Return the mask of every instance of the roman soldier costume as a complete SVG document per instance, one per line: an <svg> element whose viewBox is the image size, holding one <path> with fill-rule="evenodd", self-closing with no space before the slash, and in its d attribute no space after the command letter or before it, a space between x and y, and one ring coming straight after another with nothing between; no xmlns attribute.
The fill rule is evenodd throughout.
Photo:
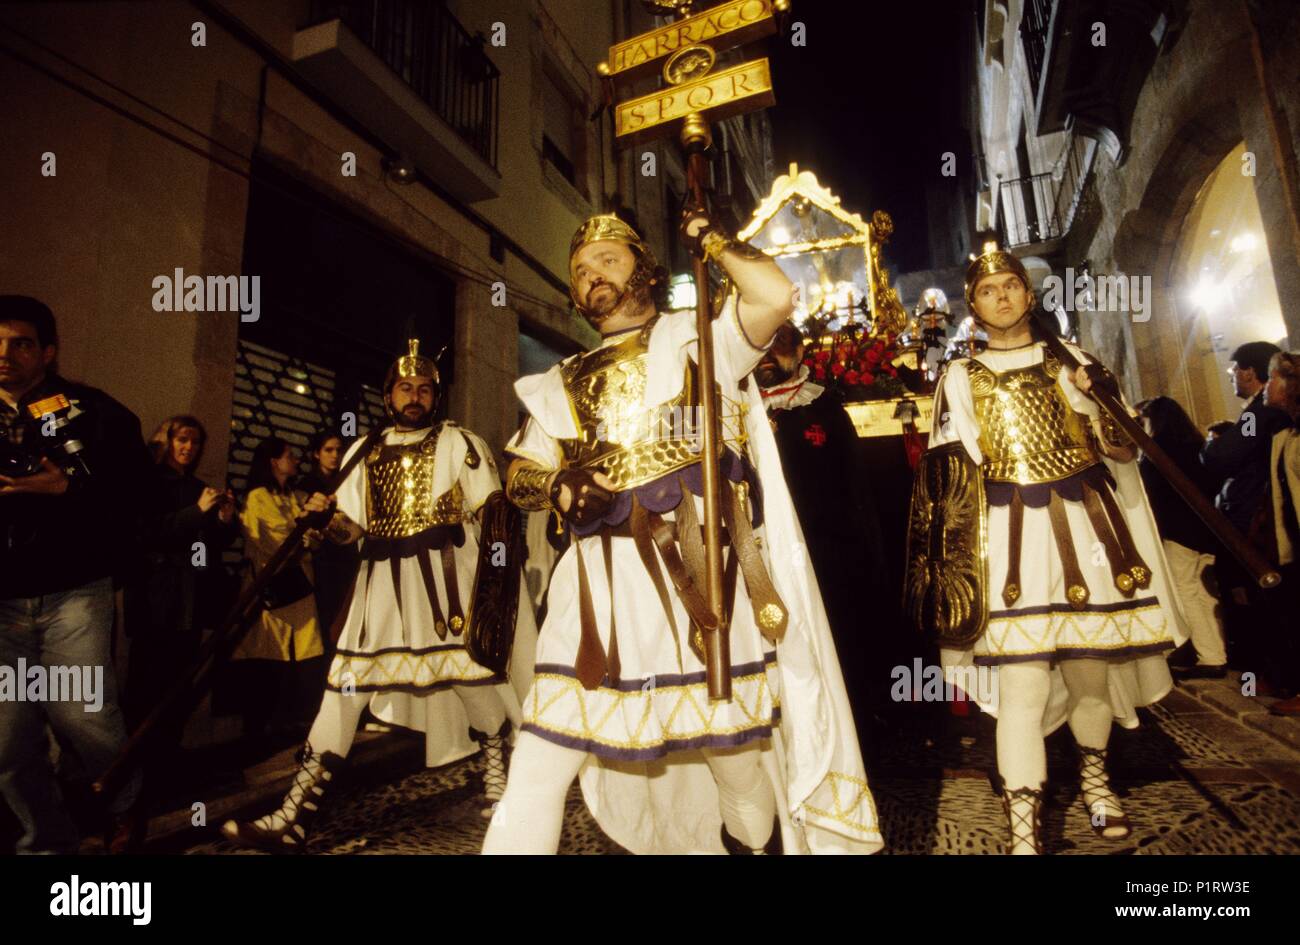
<svg viewBox="0 0 1300 945"><path fill-rule="evenodd" d="M481 438L449 421L434 423L430 422L419 429L388 428L353 445L343 460L353 468L336 491L337 509L363 531L360 569L334 629L339 635L320 712L304 749L303 769L280 810L253 823L227 823L225 833L237 842L296 853L305 845L307 824L317 811L325 787L341 764L364 706L382 720L426 730L426 763L432 767L462 758L482 746L486 765L485 792L489 803L498 799L504 786L506 737L519 719L519 696L507 680L508 667L526 692L534 633L530 606L517 606L523 544L518 513L505 501L492 453ZM391 401L392 386L402 378L431 378L437 390L438 369L411 340L409 354L395 361L384 383L389 415L397 420ZM506 559L492 561L493 548Z"/></svg>
<svg viewBox="0 0 1300 945"><path fill-rule="evenodd" d="M696 330L693 312L659 314L640 327L605 335L601 346L515 384L530 417L506 448L517 460L506 485L509 498L526 510L558 508L561 487L569 486L575 499L567 519L573 541L554 567L532 688L524 702L522 731L590 758L578 775L589 807L607 834L632 852L749 851L722 827L731 809L726 766L754 751L775 791L779 823L765 849L873 851L882 844L824 611L798 528L756 384L748 376L764 352L747 340L732 299L713 324L722 445L719 457L725 558L724 606L730 615L731 702L709 702L700 628L713 619L704 597L699 411L702 395L693 359ZM612 239L630 246L638 261L633 283L655 271L652 253L631 227L614 216L597 216L577 230L569 258L589 243ZM528 827L521 821L490 830L485 850L514 848L499 833ZM522 755L517 753L503 809L511 808ZM614 482L612 491L594 485L597 470Z"/></svg>
<svg viewBox="0 0 1300 945"><path fill-rule="evenodd" d="M935 426L915 480L908 548L907 606L918 625L937 636L946 670L959 686L970 664L1001 668L997 700L985 699L990 687L967 687L971 698L998 718L999 766L1017 768L1017 778L1004 771L1013 839L1038 844L1036 825L1045 771L1041 744L1029 744L1069 719L1080 748L1086 804L1091 811L1106 809L1102 836L1120 840L1129 830L1106 780L1105 761L1111 714L1122 727L1137 727L1136 708L1161 699L1173 685L1164 657L1184 636L1167 579L1163 552L1127 436L1082 392L1041 340L1012 348L994 348L950 362L935 392ZM1028 276L1017 258L990 246L968 268L965 291L973 312L975 284L988 275L1015 273L1033 298ZM998 714L1007 705L1042 712L1028 736ZM1043 667L1042 707L1015 689L1029 679L1020 665ZM1091 721L1078 714L1079 690L1087 686L1107 706ZM1024 764L1007 762L1023 747ZM1083 364L1096 364L1086 353L1077 352ZM1107 377L1097 364L1095 378L1102 384Z"/></svg>

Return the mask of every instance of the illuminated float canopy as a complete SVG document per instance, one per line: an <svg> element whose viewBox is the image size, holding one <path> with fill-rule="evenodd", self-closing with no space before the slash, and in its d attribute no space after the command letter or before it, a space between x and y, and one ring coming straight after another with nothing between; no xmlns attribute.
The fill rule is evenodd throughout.
<svg viewBox="0 0 1300 945"><path fill-rule="evenodd" d="M802 326L812 318L832 331L860 322L872 335L897 334L906 327L907 315L880 259L881 248L894 230L889 214L877 210L869 223L842 207L839 198L820 184L814 174L791 163L788 175L781 175L739 236L774 257L787 275L801 288L801 302L794 319Z"/></svg>

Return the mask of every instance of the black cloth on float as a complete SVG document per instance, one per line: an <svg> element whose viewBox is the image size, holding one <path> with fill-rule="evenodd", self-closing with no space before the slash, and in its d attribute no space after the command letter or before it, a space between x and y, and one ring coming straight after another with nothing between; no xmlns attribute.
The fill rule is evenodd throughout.
<svg viewBox="0 0 1300 945"><path fill-rule="evenodd" d="M860 737L864 737L872 691L888 692L889 675L873 680L881 633L894 634L898 629L886 615L897 613L901 583L889 584L886 579L880 525L872 498L873 482L861 460L859 437L839 398L828 389L809 404L769 412L787 481L825 604ZM900 561L903 553L901 544L896 551Z"/></svg>

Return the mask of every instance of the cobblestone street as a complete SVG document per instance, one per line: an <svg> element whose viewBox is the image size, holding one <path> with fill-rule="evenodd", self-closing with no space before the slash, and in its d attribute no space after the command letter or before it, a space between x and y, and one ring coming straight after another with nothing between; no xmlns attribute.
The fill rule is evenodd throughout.
<svg viewBox="0 0 1300 945"><path fill-rule="evenodd" d="M1155 854L1300 853L1300 723L1267 715L1266 700L1243 697L1231 676L1228 680L1187 683L1143 715L1143 726L1134 732L1116 729L1112 738L1114 779L1135 830L1129 839L1117 843L1094 836L1078 794L1071 740L1063 729L1049 739L1050 799L1044 811L1044 839L1048 853L1111 854ZM1000 801L990 788L989 774L994 765L992 720L983 717L959 732L949 726L942 736L929 736L935 714L915 711L882 728L871 781L890 854L1001 853L1007 836ZM473 758L441 769L422 770L381 783L346 787L330 806L309 848L315 854L475 853L487 828L479 805L480 761ZM620 852L592 822L575 785L568 802L561 853ZM217 854L240 852L208 830L193 838L189 853ZM182 834L171 846L190 842Z"/></svg>

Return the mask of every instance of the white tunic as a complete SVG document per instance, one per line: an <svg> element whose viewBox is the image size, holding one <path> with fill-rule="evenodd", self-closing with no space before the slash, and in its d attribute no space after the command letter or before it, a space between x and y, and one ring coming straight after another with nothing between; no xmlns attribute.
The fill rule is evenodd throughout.
<svg viewBox="0 0 1300 945"><path fill-rule="evenodd" d="M1044 720L1045 731L1052 731L1065 720L1067 693L1057 663L1060 658L1087 657L1109 659L1110 699L1116 720L1127 729L1138 726L1136 707L1159 701L1173 686L1166 660L1167 652L1187 638L1168 580L1168 567L1136 464L1102 459L1117 484L1115 495L1140 555L1153 574L1150 586L1126 598L1114 585L1110 565L1082 503L1066 500L1064 505L1079 565L1091 595L1083 610L1076 610L1067 602L1065 575L1046 507L1024 507L1020 571L1021 597L1009 608L1001 598L1009 564L1009 507L988 507L988 569L989 619L986 631L969 650L942 650L943 663L959 684L970 662L993 664L1029 660L1052 661L1052 693ZM936 424L929 441L930 448L960 440L972 459L980 464L979 427L965 361L952 361L935 392ZM975 358L995 373L1029 367L1042 361L1045 345L1037 343L1010 350L988 349ZM1076 388L1068 370L1062 369L1056 380L1072 408L1091 420L1099 416L1098 404ZM996 716L998 705L987 697L1000 691L986 681L969 694L987 711ZM1084 352L1071 348L1084 364L1092 361Z"/></svg>
<svg viewBox="0 0 1300 945"><path fill-rule="evenodd" d="M788 852L874 852L882 841L824 611L755 382L739 387L764 353L747 343L730 302L714 324L716 377L724 398L724 415L732 411L747 433L749 458L758 471L763 493L764 528L757 530L768 568L790 615L785 639L775 648L764 640L755 624L743 577L738 578L730 633L733 698L729 704L709 703L704 668L684 639L676 641L652 581L630 537L612 538L612 597L598 534L575 540L556 564L548 593L547 615L539 641L534 683L524 703L524 731L592 754L580 777L585 797L599 824L618 842L635 853L721 852L717 789L699 748L759 744L777 792ZM546 373L522 378L515 386L531 417L507 446L507 452L554 468L562 465L561 441L578 433L558 366ZM692 312L661 316L649 336L645 409L668 403L681 391L687 358L694 356L695 322ZM621 678L589 691L578 682L574 668L580 637L577 554L585 561L602 646L609 651L612 622L618 637ZM689 633L688 614L669 583L669 595L679 633Z"/></svg>
<svg viewBox="0 0 1300 945"><path fill-rule="evenodd" d="M464 648L464 634L439 637L417 557L411 555L400 560L401 606L397 602L390 561L362 561L327 681L329 689L372 693L371 710L379 719L423 731L435 725L442 735L425 760L431 767L473 754L478 748L468 737L468 721L461 703L450 688L463 685L493 685L502 696L511 720L519 724L519 694L527 690L535 628L527 594L521 597L515 651L510 674L520 687L517 693L509 684L493 682L491 671L475 663ZM464 495L465 543L453 550L461 611L471 620L470 606L479 557L479 524L473 519L490 494L502 488L492 453L480 437L447 421L439 434L434 457L433 498L437 499L459 482ZM336 492L338 508L357 525L367 528L366 491L368 487L364 460L355 466ZM450 614L440 555L432 554L432 573L443 616ZM415 431L386 430L384 444L407 445L423 441L430 431L426 428ZM480 460L475 468L465 462L471 442ZM359 441L348 450L348 458L363 444ZM521 645L527 653L520 659Z"/></svg>

